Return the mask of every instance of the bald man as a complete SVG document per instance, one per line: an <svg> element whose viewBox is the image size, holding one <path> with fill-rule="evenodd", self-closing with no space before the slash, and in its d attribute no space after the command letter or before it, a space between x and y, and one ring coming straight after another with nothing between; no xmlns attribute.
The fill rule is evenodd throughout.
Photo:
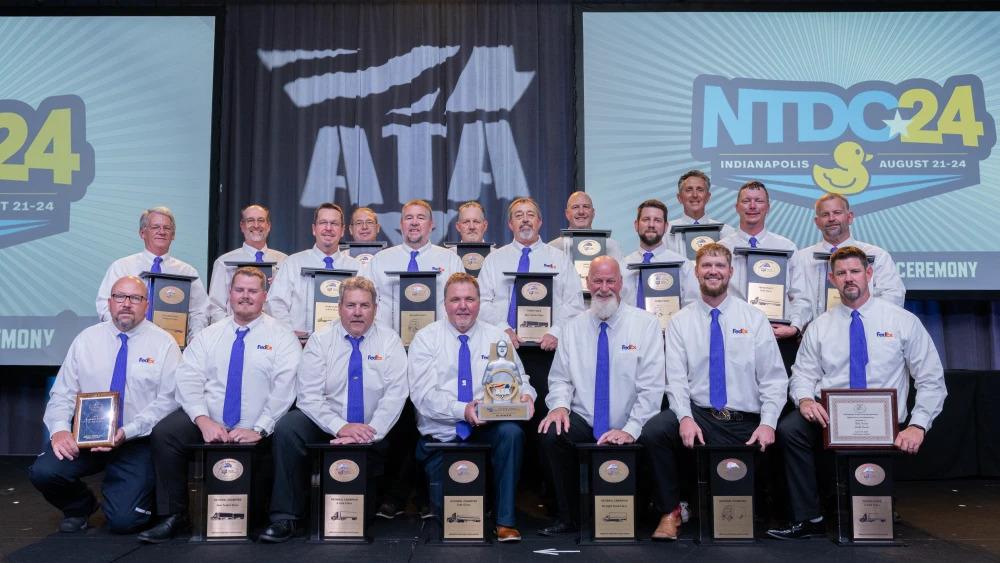
<svg viewBox="0 0 1000 563"><path fill-rule="evenodd" d="M568 223L568 229L591 229L596 213L592 200L584 191L577 191L569 196L564 213ZM560 236L547 243L571 256L571 238ZM608 238L607 243L606 254L620 261L623 256L620 244L614 239Z"/></svg>

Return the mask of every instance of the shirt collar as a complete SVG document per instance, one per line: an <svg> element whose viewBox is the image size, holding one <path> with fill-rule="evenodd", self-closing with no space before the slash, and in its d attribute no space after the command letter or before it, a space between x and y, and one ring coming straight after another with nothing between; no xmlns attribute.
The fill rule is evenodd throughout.
<svg viewBox="0 0 1000 563"><path fill-rule="evenodd" d="M339 320L334 325L333 329L336 334L336 340L338 341L345 340L345 336L350 334ZM369 341L373 335L377 324L374 320L367 330L363 333L362 337L367 341Z"/></svg>
<svg viewBox="0 0 1000 563"><path fill-rule="evenodd" d="M719 309L721 314L726 314L734 298L727 293L726 298L715 308ZM708 316L713 308L704 301L699 294L696 302L698 303L703 315Z"/></svg>
<svg viewBox="0 0 1000 563"><path fill-rule="evenodd" d="M259 250L248 244L249 243L243 242L242 248L251 255L255 256L258 251L264 252L265 257L269 249L266 244Z"/></svg>
<svg viewBox="0 0 1000 563"><path fill-rule="evenodd" d="M261 313L259 316L245 326L242 326L237 323L234 316L230 315L229 319L230 323L230 329L234 332L243 328L248 328L252 330L258 326L261 322L265 314Z"/></svg>
<svg viewBox="0 0 1000 563"><path fill-rule="evenodd" d="M857 309L859 312L862 319L866 318L871 313L876 299L873 295L869 295L868 299L862 306ZM842 302L837 306L847 318L850 318L853 310Z"/></svg>
<svg viewBox="0 0 1000 563"><path fill-rule="evenodd" d="M409 245L405 242L401 243L400 247L408 254L413 251L417 251L418 255L423 254L432 246L429 240L427 243L422 246L418 248L414 248Z"/></svg>
<svg viewBox="0 0 1000 563"><path fill-rule="evenodd" d="M849 246L858 246L858 242L851 236L842 242L836 245L834 245L825 239L823 239L818 243L825 253L827 250L828 252L831 247L835 246L839 249Z"/></svg>
<svg viewBox="0 0 1000 563"><path fill-rule="evenodd" d="M130 339L144 332L149 327L146 325L152 324L151 321L148 321L143 317L133 328L125 333ZM122 333L114 323L112 319L108 323L109 329L116 338L118 334Z"/></svg>
<svg viewBox="0 0 1000 563"><path fill-rule="evenodd" d="M766 238L768 234L768 230L766 228L762 230L757 235L751 235L747 233L740 228L738 232L743 242L747 242L750 237L755 237L759 242Z"/></svg>
<svg viewBox="0 0 1000 563"><path fill-rule="evenodd" d="M525 245L514 239L511 244L519 252L525 248L525 247L530 248L534 252L541 246L545 244L540 236L533 244L529 245Z"/></svg>
<svg viewBox="0 0 1000 563"><path fill-rule="evenodd" d="M153 261L157 256L147 249L145 247L141 253L144 259L146 259L149 263L151 265ZM162 259L161 263L165 263L170 257L169 253L165 253L159 257Z"/></svg>
<svg viewBox="0 0 1000 563"><path fill-rule="evenodd" d="M623 309L627 306L624 302L620 301L618 307L611 317L605 320L603 320L596 316L591 309L587 308L587 313L595 330L599 328L601 322L606 322L610 329L614 329L618 323L624 316Z"/></svg>
<svg viewBox="0 0 1000 563"><path fill-rule="evenodd" d="M637 251L642 258L645 252L650 252L654 254L654 255L658 253L667 248L665 243L663 239L656 245L656 246L649 250L647 250L640 246Z"/></svg>
<svg viewBox="0 0 1000 563"><path fill-rule="evenodd" d="M340 253L339 244L332 254L327 254L320 250L315 243L311 250L317 255L322 258L329 257L334 258Z"/></svg>
<svg viewBox="0 0 1000 563"><path fill-rule="evenodd" d="M698 219L689 216L685 213L682 213L682 217L686 220L692 224L697 221L699 225L715 223L715 221L708 217L706 212L702 217Z"/></svg>

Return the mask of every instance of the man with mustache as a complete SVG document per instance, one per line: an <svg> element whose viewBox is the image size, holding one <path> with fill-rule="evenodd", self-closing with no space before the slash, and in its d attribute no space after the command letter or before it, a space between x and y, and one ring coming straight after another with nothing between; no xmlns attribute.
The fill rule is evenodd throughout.
<svg viewBox="0 0 1000 563"><path fill-rule="evenodd" d="M568 229L593 229L592 224L596 214L591 197L583 191L576 191L569 196L566 205L565 214L568 224ZM570 255L571 251L572 238L561 236L551 240L548 244ZM622 256L621 245L614 239L608 237L606 247L606 255L611 256L617 260L621 260Z"/></svg>
<svg viewBox="0 0 1000 563"><path fill-rule="evenodd" d="M157 525L139 535L139 540L150 543L162 543L190 527L188 512L188 445L201 442L255 444L263 440L267 443L255 451L254 477L260 484L268 473L265 462L270 463L268 435L273 431L275 424L290 408L294 399L295 374L301 353L299 341L287 326L262 312L266 296L266 278L258 268L241 266L232 276L228 300L233 314L202 330L185 350L182 361L176 371L176 398L181 407L158 423L153 430L151 440L156 471Z"/></svg>
<svg viewBox="0 0 1000 563"><path fill-rule="evenodd" d="M305 515L311 463L307 444L327 442L334 444L373 444L368 454L368 482L371 488L366 495L365 519L374 517L374 483L383 470L383 462L391 446L384 438L397 422L407 396L406 355L399 337L387 327L374 322L377 313L376 290L371 281L361 277L351 277L340 285L339 322L332 323L312 335L305 347L297 374L296 410L290 412L277 423L273 439L273 449L275 476L270 509L271 524L260 537L261 541L275 543L286 541L302 529L300 522Z"/></svg>
<svg viewBox="0 0 1000 563"><path fill-rule="evenodd" d="M840 194L826 193L816 201L814 222L821 233L822 239L819 243L799 250L793 255L789 263L790 274L794 276L789 285L789 294L792 305L790 317L793 326L803 329L809 322L823 313L824 296L826 292L827 264L814 258L814 253L831 253L842 247L853 246L860 248L874 259L870 293L875 297L880 297L902 308L905 298L905 287L891 256L880 247L855 240L850 232L854 217L847 199Z"/></svg>
<svg viewBox="0 0 1000 563"><path fill-rule="evenodd" d="M96 305L98 316L102 322L110 319L108 304L113 284L122 277L131 276L138 276L145 271L156 273L175 274L198 278L191 282L187 336L189 342L199 330L208 325L208 295L196 269L190 265L169 255L170 247L175 237L176 230L175 217L168 207L155 207L142 211L139 223L139 234L144 243L144 251L118 259L110 265L99 288ZM152 320L152 305L153 297L147 289L145 312L147 320Z"/></svg>
<svg viewBox="0 0 1000 563"><path fill-rule="evenodd" d="M612 257L602 256L593 261L587 277L588 289L592 296L590 309L567 322L549 374L549 390L545 400L549 412L538 426L546 469L557 500L557 520L538 532L542 535L551 536L577 532L579 489L576 443L627 444L635 442L647 421L659 412L664 390L664 347L658 320L653 315L622 302L620 298L622 280L617 262Z"/></svg>
<svg viewBox="0 0 1000 563"><path fill-rule="evenodd" d="M492 345L502 342L509 346L509 337L501 328L479 320L480 299L477 279L468 274L458 272L450 277L445 286L445 305L448 316L429 325L418 332L409 350L409 373L410 393L417 412L417 424L421 437L417 444L417 458L423 465L428 476L431 502L440 514L443 493L440 478L442 467L441 451L434 452L426 447L430 443L471 441L490 443L496 513L496 535L499 542L515 542L521 539L515 520L515 501L523 451L524 433L519 422L505 421L485 423L477 417L477 406L483 398L483 378L489 359ZM529 417L532 413L536 393L515 351L513 358L521 376L521 401L529 404Z"/></svg>
<svg viewBox="0 0 1000 563"><path fill-rule="evenodd" d="M346 270L356 272L361 269L361 264L354 258L341 252L339 246L344 230L344 213L339 205L330 202L321 204L315 211L312 231L315 241L314 247L289 256L282 265L268 291L267 302L271 315L292 328L300 339L308 337L313 330L314 286L314 278L301 275L302 268L323 268L333 270Z"/></svg>
<svg viewBox="0 0 1000 563"><path fill-rule="evenodd" d="M808 326L794 366L789 385L789 395L798 408L784 417L778 427L778 439L783 451L792 511L792 523L786 528L768 530L768 535L778 539L794 539L826 535L818 493L815 454L830 415L817 399L822 389L895 388L897 395L898 419L904 429L897 434L894 445L903 452L916 455L935 417L941 412L947 394L941 362L933 341L916 316L889 301L873 296L869 288L874 271L868 263L865 251L857 247L840 247L831 257L829 278L840 294L841 304L822 314ZM912 413L907 409L910 379L915 383L916 395Z"/></svg>
<svg viewBox="0 0 1000 563"><path fill-rule="evenodd" d="M227 266L225 262L274 262L272 277L286 258L286 254L268 247L267 240L271 227L269 210L260 204L253 204L241 209L240 229L245 241L241 247L219 256L213 264L212 274L209 290L209 322L214 323L232 314L228 300L235 267Z"/></svg>
<svg viewBox="0 0 1000 563"><path fill-rule="evenodd" d="M706 215L706 208L711 196L710 189L711 185L710 178L703 172L699 170L690 170L679 177L677 184L677 199L683 209L682 215L670 222L675 225L708 225L721 223ZM688 256L683 237L667 233L667 244L672 250L684 256ZM720 240L736 232L731 226L723 223L719 234Z"/></svg>
<svg viewBox="0 0 1000 563"><path fill-rule="evenodd" d="M680 261L684 262L680 271L682 279L674 281L681 284L681 305L684 306L698 298L698 283L695 277L692 263L686 257L669 248L664 238L669 226L667 219L667 206L657 199L650 199L639 204L634 227L639 239L639 248L620 261L623 280L621 295L623 302L634 305L638 308L645 309L645 288L640 288L641 278L639 270L631 270L626 267L631 264Z"/></svg>
<svg viewBox="0 0 1000 563"><path fill-rule="evenodd" d="M149 435L156 423L178 407L174 399L174 371L181 357L176 341L171 335L145 319L147 288L142 280L133 275L116 279L111 287L108 302L109 319L86 329L74 339L53 385L43 419L50 434L50 442L29 470L29 479L48 501L64 513L59 532L72 533L87 529L89 516L99 508L98 501L81 478L104 471L102 508L112 533L130 533L146 525L153 511L154 470ZM77 394L108 391L119 392L118 424L113 447L80 449L72 431Z"/></svg>
<svg viewBox="0 0 1000 563"><path fill-rule="evenodd" d="M744 301L729 295L727 291L732 272L731 252L717 242L701 246L696 255L696 270L701 298L674 315L666 332L666 378L670 408L654 416L645 426L640 438L656 472L654 503L662 517L651 537L655 540L677 540L681 517L677 460L681 446L691 449L696 445L758 444L762 452L774 442L778 418L786 400L787 379L777 344L765 315Z"/></svg>

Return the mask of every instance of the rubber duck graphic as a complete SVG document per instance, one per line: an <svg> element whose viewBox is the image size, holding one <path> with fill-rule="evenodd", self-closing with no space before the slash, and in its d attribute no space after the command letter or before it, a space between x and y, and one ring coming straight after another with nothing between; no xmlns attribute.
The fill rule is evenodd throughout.
<svg viewBox="0 0 1000 563"><path fill-rule="evenodd" d="M848 141L840 143L832 154L837 167L828 168L817 165L813 165L813 179L817 186L828 192L844 195L855 194L864 190L870 182L870 175L863 163L872 159L873 155L865 153L862 147L857 142Z"/></svg>

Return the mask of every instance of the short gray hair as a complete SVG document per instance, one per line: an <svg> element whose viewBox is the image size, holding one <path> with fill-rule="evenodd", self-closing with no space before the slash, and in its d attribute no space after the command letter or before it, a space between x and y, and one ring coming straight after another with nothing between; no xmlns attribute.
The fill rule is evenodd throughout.
<svg viewBox="0 0 1000 563"><path fill-rule="evenodd" d="M139 226L141 230L148 227L149 219L149 215L154 213L163 215L169 218L172 227L176 228L175 218L172 212L168 207L163 206L159 206L146 209L141 213Z"/></svg>

